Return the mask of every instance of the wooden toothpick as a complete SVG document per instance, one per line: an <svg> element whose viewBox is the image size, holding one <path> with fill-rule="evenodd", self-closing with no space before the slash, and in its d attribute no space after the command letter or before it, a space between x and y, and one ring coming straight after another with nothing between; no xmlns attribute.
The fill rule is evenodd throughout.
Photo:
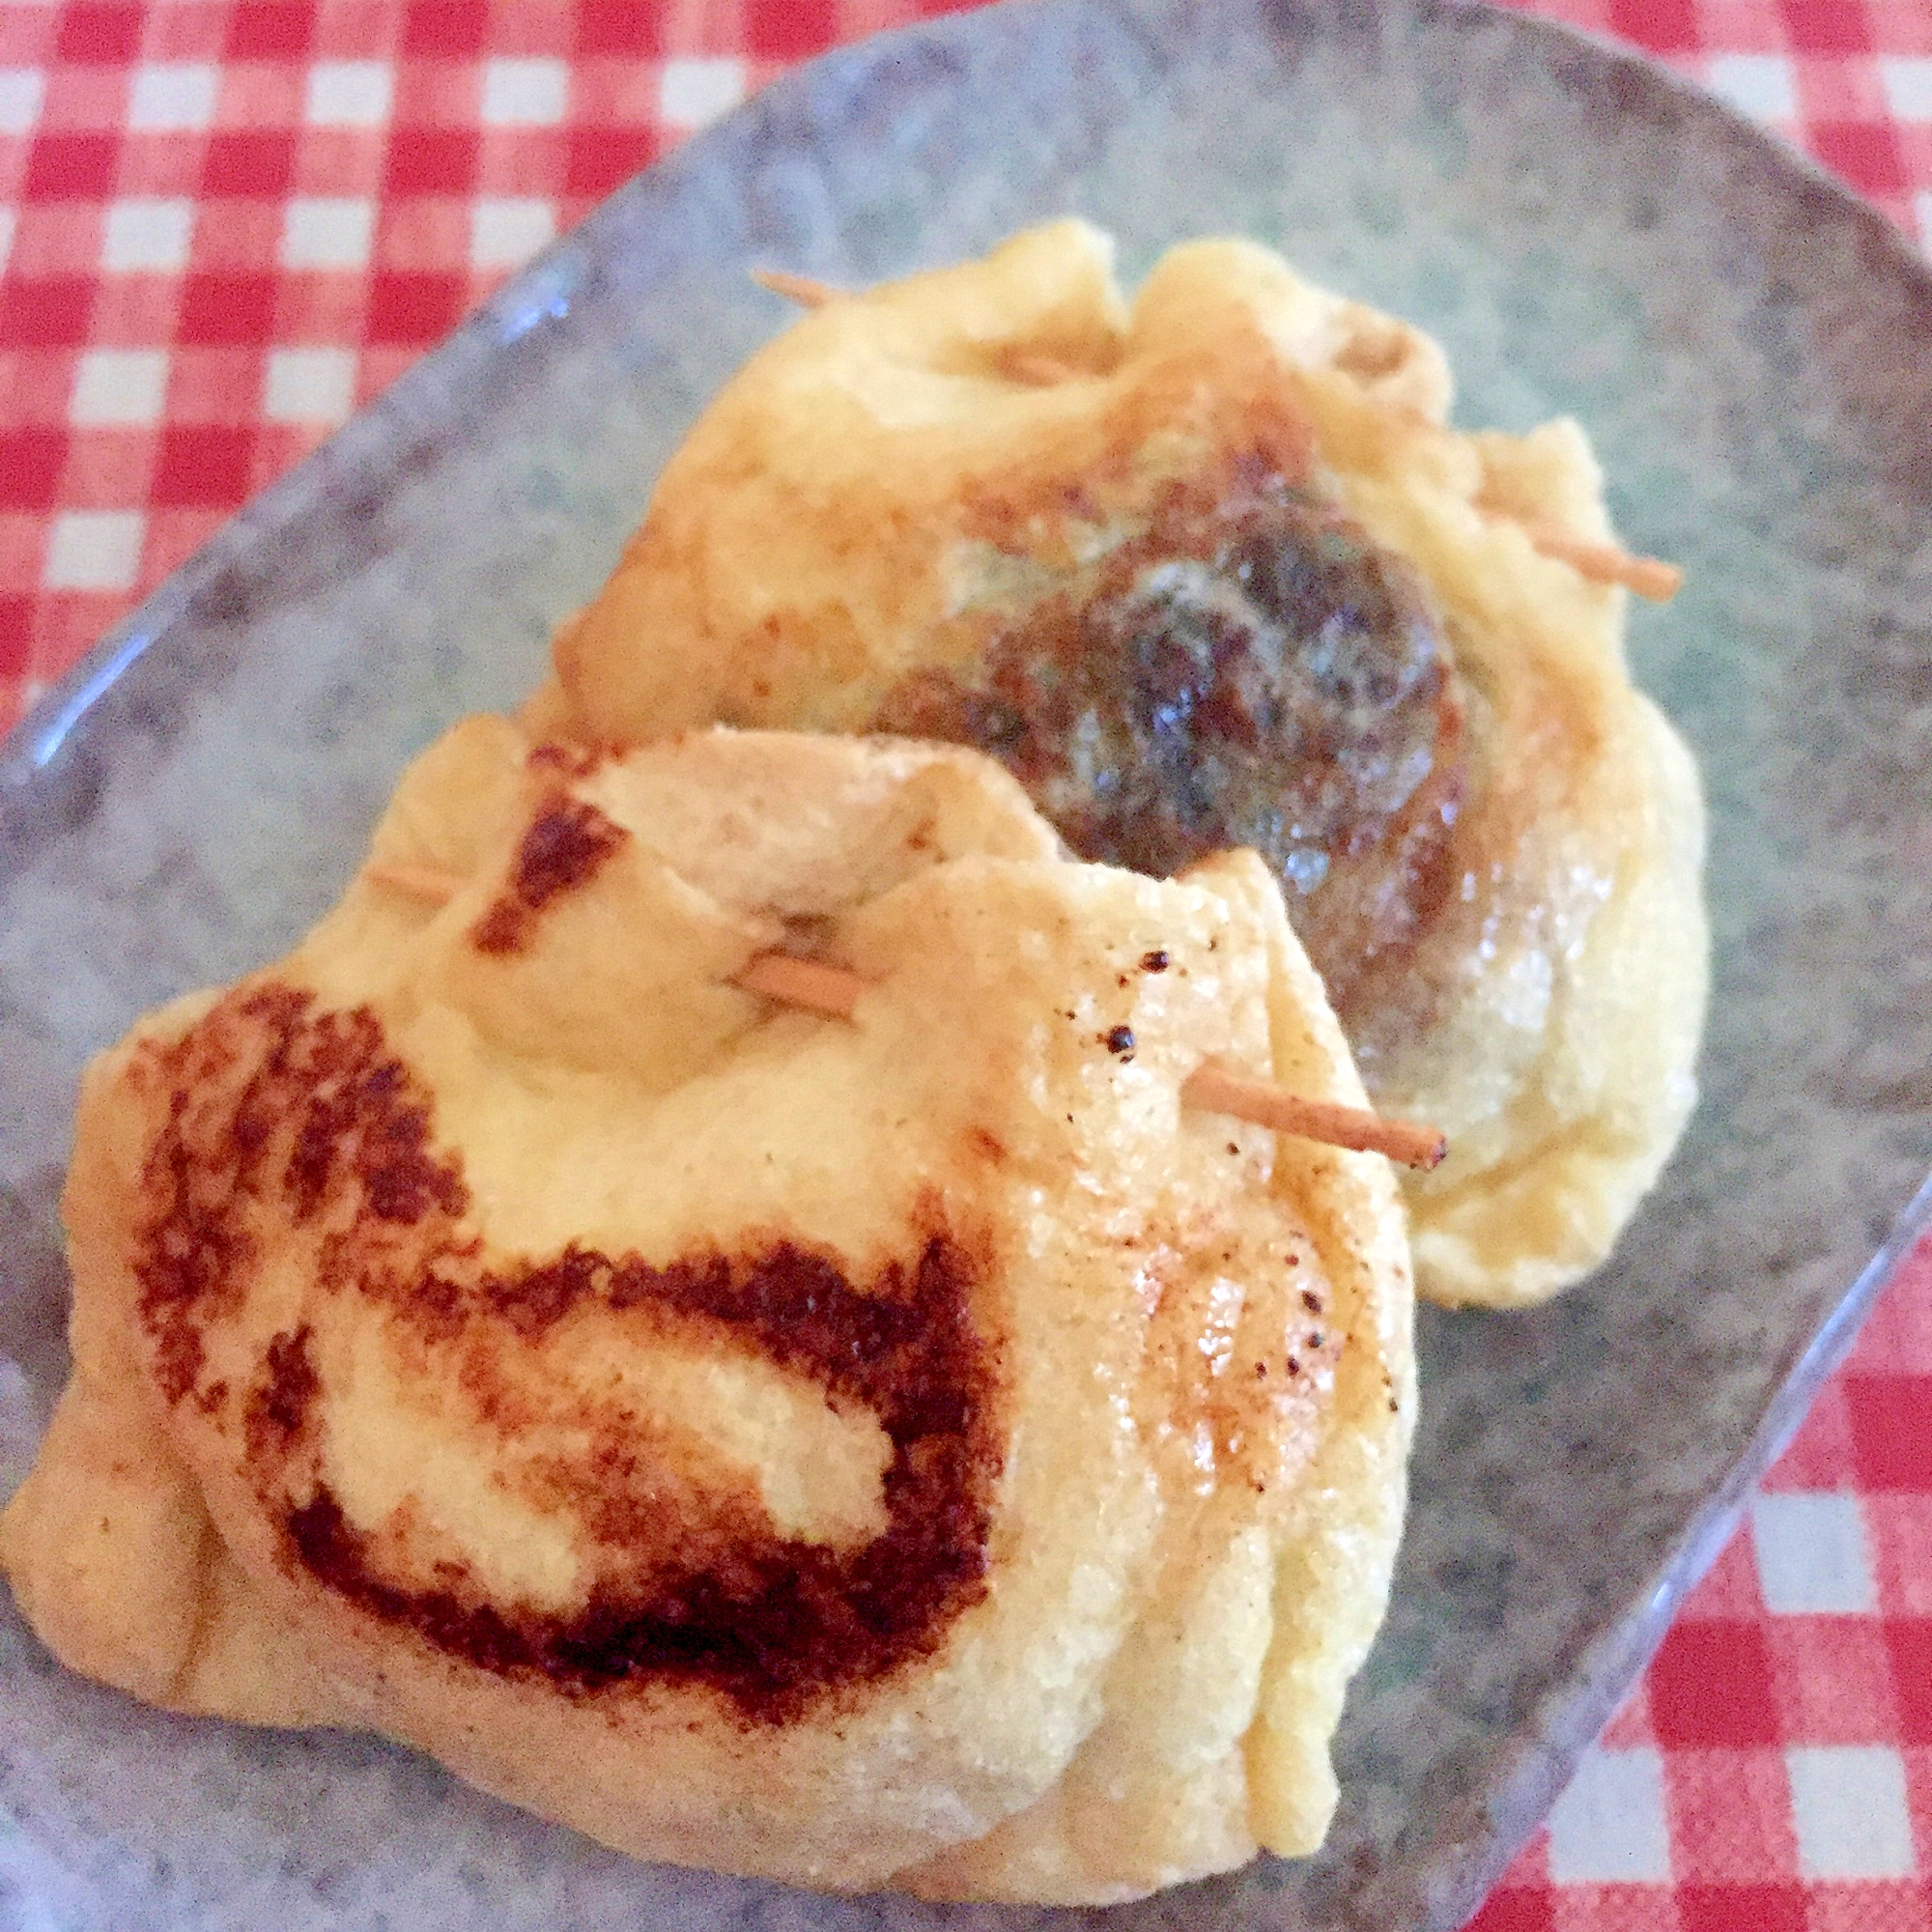
<svg viewBox="0 0 1932 1932"><path fill-rule="evenodd" d="M1588 581L1605 583L1620 583L1649 601L1666 602L1675 596L1684 582L1682 569L1660 559L1633 554L1614 545L1578 537L1552 525L1537 522L1520 524L1534 549L1543 555L1568 564Z"/></svg>
<svg viewBox="0 0 1932 1932"><path fill-rule="evenodd" d="M1272 1082L1230 1071L1210 1062L1203 1065L1180 1087L1183 1103L1332 1146L1378 1153L1424 1171L1436 1166L1446 1153L1446 1141L1436 1129L1400 1121L1388 1121L1369 1111L1297 1095ZM732 979L740 988L781 1004L838 1019L850 1019L868 982L847 969L777 952L756 952ZM373 862L362 870L365 881L438 905L447 903L464 882L456 876L428 867Z"/></svg>
<svg viewBox="0 0 1932 1932"><path fill-rule="evenodd" d="M1181 1086L1182 1102L1316 1141L1354 1151L1378 1152L1405 1165L1426 1171L1438 1165L1447 1152L1445 1138L1433 1127L1384 1119L1372 1112L1295 1094L1272 1082L1232 1071L1210 1062L1203 1065Z"/></svg>
<svg viewBox="0 0 1932 1932"><path fill-rule="evenodd" d="M815 309L845 296L848 292L815 278L777 270L753 269L750 277L759 285L806 309Z"/></svg>

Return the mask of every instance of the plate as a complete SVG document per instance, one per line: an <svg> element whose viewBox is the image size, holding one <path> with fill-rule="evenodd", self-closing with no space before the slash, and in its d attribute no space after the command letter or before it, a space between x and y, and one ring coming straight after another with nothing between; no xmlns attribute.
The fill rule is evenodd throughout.
<svg viewBox="0 0 1932 1932"><path fill-rule="evenodd" d="M968 254L1037 217L1074 210L1116 231L1130 277L1188 234L1232 229L1278 245L1316 278L1416 321L1445 343L1462 384L1460 421L1520 429L1567 411L1590 428L1632 547L1681 560L1690 587L1633 622L1634 668L1698 751L1710 795L1717 975L1699 1111L1679 1156L1605 1269L1538 1314L1425 1316L1412 1517L1386 1632L1352 1692L1337 1748L1346 1795L1327 1849L1117 1910L1110 1927L1450 1928L1474 1906L1634 1674L1932 1201L1908 1209L1932 1148L1932 288L1890 227L1782 149L1673 79L1545 23L1427 0L1041 0L860 45L798 71L619 194L193 560L34 712L0 761L0 1461L18 1478L64 1370L55 1198L77 1069L152 1002L273 957L330 902L404 759L464 710L512 703L538 676L550 625L600 582L667 453L717 383L785 317L745 271L765 263L851 283ZM633 1864L470 1793L420 1759L363 1738L270 1735L155 1714L60 1671L11 1615L0 1628L0 1881L36 1926L349 1928L1025 1928L1059 1915L846 1900Z"/></svg>

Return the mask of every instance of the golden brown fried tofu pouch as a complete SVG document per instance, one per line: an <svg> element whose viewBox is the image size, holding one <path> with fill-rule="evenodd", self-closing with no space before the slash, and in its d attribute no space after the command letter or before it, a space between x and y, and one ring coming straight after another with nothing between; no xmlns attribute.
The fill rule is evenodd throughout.
<svg viewBox="0 0 1932 1932"><path fill-rule="evenodd" d="M1380 1111L1432 1122L1448 1133L1450 1160L1407 1181L1419 1286L1444 1302L1534 1303L1600 1263L1673 1146L1690 1108L1709 947L1700 891L1704 813L1690 756L1624 665L1625 591L1536 548L1609 544L1600 474L1578 427L1559 420L1521 437L1451 431L1446 360L1417 329L1303 282L1272 252L1241 241L1204 241L1169 252L1127 304L1101 234L1072 221L1022 235L985 259L826 303L760 352L718 397L662 476L648 513L604 592L555 638L555 674L531 715L591 742L639 742L707 721L950 739L998 755L1081 856L1167 875L1212 849L1252 846L1270 863Z"/></svg>
<svg viewBox="0 0 1932 1932"><path fill-rule="evenodd" d="M88 1073L69 1187L74 1372L36 1467L0 1524L0 1552L25 1614L61 1659L156 1705L265 1723L366 1726L430 1750L467 1779L630 1853L822 1888L1042 1901L1107 1901L1321 1841L1334 1801L1327 1739L1382 1611L1400 1524L1413 1404L1411 1293L1399 1203L1386 1164L1180 1106L1179 1085L1206 1056L1347 1104L1363 1097L1339 1032L1261 863L1235 853L1168 882L1067 861L1014 781L973 752L830 738L701 731L616 760L532 746L500 719L462 724L411 769L342 904L278 967L155 1013ZM849 1023L770 1004L726 982L775 942L830 959L869 982ZM452 898L398 888L424 876L461 879Z"/></svg>

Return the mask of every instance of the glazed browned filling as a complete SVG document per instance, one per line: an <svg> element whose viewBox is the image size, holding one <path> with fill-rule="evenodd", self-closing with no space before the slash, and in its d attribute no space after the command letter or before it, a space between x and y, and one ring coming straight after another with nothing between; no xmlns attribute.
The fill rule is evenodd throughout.
<svg viewBox="0 0 1932 1932"><path fill-rule="evenodd" d="M889 692L869 728L973 745L1005 762L1080 857L1165 876L1214 851L1243 845L1259 850L1284 883L1293 924L1346 1018L1350 989L1368 966L1411 944L1447 887L1450 838L1463 790L1462 707L1451 655L1415 573L1339 511L1271 476L1226 491L1172 489L1142 533L1059 578L1048 595L999 612L970 667L918 671Z"/></svg>
<svg viewBox="0 0 1932 1932"><path fill-rule="evenodd" d="M779 1237L662 1264L573 1246L546 1259L493 1260L462 1221L471 1202L458 1158L436 1148L432 1097L389 1046L373 1011L323 1011L304 990L262 980L227 996L177 1043L145 1051L165 1113L147 1158L133 1265L156 1379L168 1401L200 1411L228 1436L281 1536L284 1563L378 1619L495 1674L544 1680L572 1697L649 1683L711 1686L751 1720L782 1723L838 1688L871 1682L937 1649L959 1612L983 1597L993 1492L1002 1467L997 1347L975 1322L987 1267L937 1222L905 1256L854 1284L830 1257ZM524 1470L529 1500L562 1510L580 1527L596 1580L578 1607L561 1613L494 1600L476 1576L395 1524L357 1528L321 1474L322 1382L309 1321L271 1337L244 1373L221 1377L274 1243L313 1243L320 1295L367 1303L358 1319L395 1325L440 1387L460 1389L476 1422L509 1438L544 1423L571 1426L584 1447ZM854 1548L781 1535L751 1475L686 1435L652 1430L619 1403L543 1376L542 1344L559 1325L585 1314L612 1326L614 1347L680 1337L719 1355L755 1357L819 1384L833 1407L869 1410L891 1448L882 1487L884 1532Z"/></svg>

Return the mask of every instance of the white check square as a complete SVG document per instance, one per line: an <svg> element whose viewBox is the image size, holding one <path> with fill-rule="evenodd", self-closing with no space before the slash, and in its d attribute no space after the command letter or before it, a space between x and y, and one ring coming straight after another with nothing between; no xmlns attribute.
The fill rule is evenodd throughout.
<svg viewBox="0 0 1932 1932"><path fill-rule="evenodd" d="M1795 120L1799 111L1793 65L1787 56L1776 54L1727 54L1713 56L1707 65L1706 79L1713 92L1740 112L1761 123Z"/></svg>
<svg viewBox="0 0 1932 1932"><path fill-rule="evenodd" d="M354 269L367 264L373 247L375 213L373 203L358 198L295 198L286 207L280 251L282 266L292 269Z"/></svg>
<svg viewBox="0 0 1932 1932"><path fill-rule="evenodd" d="M1881 84L1890 115L1900 121L1924 122L1932 119L1932 58L1920 57L1886 56L1877 61Z"/></svg>
<svg viewBox="0 0 1932 1932"><path fill-rule="evenodd" d="M372 61L320 62L308 71L303 117L311 126L366 127L386 123L391 111L393 81L390 68L384 63Z"/></svg>
<svg viewBox="0 0 1932 1932"><path fill-rule="evenodd" d="M1568 1788L1553 1808L1549 1821L1549 1868L1558 1884L1668 1882L1672 1873L1661 1755L1649 1747L1616 1750L1594 1747L1585 1752Z"/></svg>
<svg viewBox="0 0 1932 1932"><path fill-rule="evenodd" d="M335 349L296 349L275 351L270 355L265 379L264 412L269 420L287 423L335 423L347 419L353 405L357 359L353 352Z"/></svg>
<svg viewBox="0 0 1932 1932"><path fill-rule="evenodd" d="M480 113L483 123L494 126L556 124L564 118L569 71L564 61L553 59L493 59L484 68Z"/></svg>
<svg viewBox="0 0 1932 1932"><path fill-rule="evenodd" d="M163 412L168 375L168 356L164 352L153 350L95 350L84 353L77 360L68 412L70 423L77 427L150 425L159 420Z"/></svg>
<svg viewBox="0 0 1932 1932"><path fill-rule="evenodd" d="M1885 1746L1791 1747L1786 1752L1801 1874L1812 1879L1884 1879L1913 1876L1915 1862L1903 1763L1897 1751Z"/></svg>
<svg viewBox="0 0 1932 1932"><path fill-rule="evenodd" d="M666 62L660 81L660 110L665 120L685 129L702 127L738 104L745 97L746 76L743 63L732 59L680 58Z"/></svg>
<svg viewBox="0 0 1932 1932"><path fill-rule="evenodd" d="M469 256L471 268L482 270L521 267L552 240L555 231L554 211L550 203L541 199L485 198L472 207Z"/></svg>
<svg viewBox="0 0 1932 1932"><path fill-rule="evenodd" d="M1779 1492L1758 1495L1751 1504L1753 1541L1765 1605L1775 1614L1867 1614L1877 1606L1861 1513L1857 1496L1842 1492Z"/></svg>
<svg viewBox="0 0 1932 1932"><path fill-rule="evenodd" d="M179 271L187 265L195 210L187 199L132 199L115 203L107 210L100 264L108 272Z"/></svg>
<svg viewBox="0 0 1932 1932"><path fill-rule="evenodd" d="M27 133L39 119L44 97L44 76L38 69L0 68L0 134L16 135Z"/></svg>
<svg viewBox="0 0 1932 1932"><path fill-rule="evenodd" d="M136 511L115 512L67 512L55 518L43 574L43 584L49 589L81 590L125 590L133 584L138 570L146 519Z"/></svg>
<svg viewBox="0 0 1932 1932"><path fill-rule="evenodd" d="M197 130L213 124L217 100L218 74L211 65L183 63L144 67L136 71L130 88L128 126L137 131Z"/></svg>

